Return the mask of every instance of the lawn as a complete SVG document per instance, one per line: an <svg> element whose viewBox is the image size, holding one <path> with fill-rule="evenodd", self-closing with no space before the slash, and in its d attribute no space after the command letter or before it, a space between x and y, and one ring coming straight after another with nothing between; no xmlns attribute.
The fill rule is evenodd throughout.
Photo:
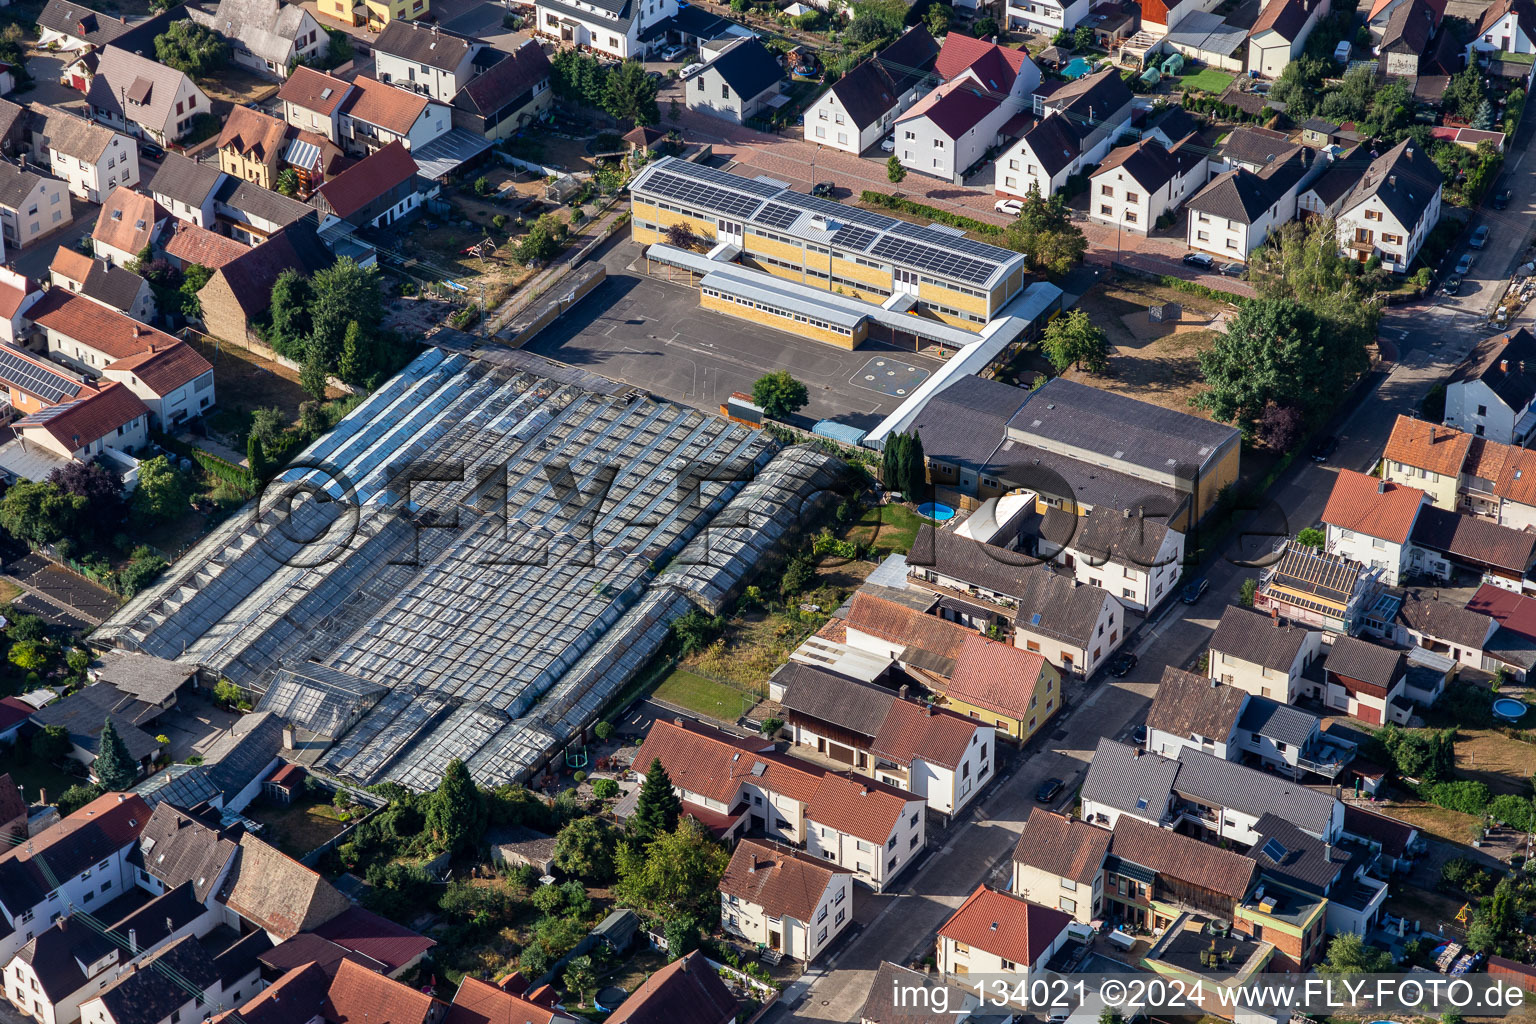
<svg viewBox="0 0 1536 1024"><path fill-rule="evenodd" d="M1536 764L1536 745L1512 738L1495 729L1479 729L1458 727L1455 745L1456 765L1460 777L1484 782L1495 796L1508 793L1527 795L1530 789L1529 778L1532 764Z"/></svg>
<svg viewBox="0 0 1536 1024"><path fill-rule="evenodd" d="M847 529L845 539L853 541L861 546L868 545L872 547L875 558L882 559L893 553L907 554L914 542L916 534L924 521L914 512L904 506L892 504L868 509L862 517Z"/></svg>
<svg viewBox="0 0 1536 1024"><path fill-rule="evenodd" d="M1421 831L1463 846L1469 842L1472 827L1482 823L1481 817L1467 814L1419 801L1401 802L1387 800L1380 803L1380 812L1408 823Z"/></svg>
<svg viewBox="0 0 1536 1024"><path fill-rule="evenodd" d="M250 424L249 413L257 408L277 407L287 423L292 425L298 421L298 406L309 397L298 384L298 372L264 358L252 351L229 343L195 335L191 345L213 364L219 383L220 402L209 419L211 428L222 435L226 443L239 450L245 449L245 436Z"/></svg>
<svg viewBox="0 0 1536 1024"><path fill-rule="evenodd" d="M23 788L24 795L28 801L39 800L39 789L46 789L51 802L72 786L87 782L83 776L72 775L49 764L33 758L27 758L25 762L20 764L9 749L5 757L0 757L0 773L9 773L17 784Z"/></svg>
<svg viewBox="0 0 1536 1024"><path fill-rule="evenodd" d="M1179 76L1179 90L1201 91L1213 94L1220 94L1234 81L1234 75L1205 66L1195 73Z"/></svg>
<svg viewBox="0 0 1536 1024"><path fill-rule="evenodd" d="M652 694L659 699L721 721L734 722L758 699L753 695L697 674L685 668L677 667L665 678Z"/></svg>
<svg viewBox="0 0 1536 1024"><path fill-rule="evenodd" d="M19 586L9 580L4 579L0 579L0 604L8 604L14 601L21 596L24 592Z"/></svg>

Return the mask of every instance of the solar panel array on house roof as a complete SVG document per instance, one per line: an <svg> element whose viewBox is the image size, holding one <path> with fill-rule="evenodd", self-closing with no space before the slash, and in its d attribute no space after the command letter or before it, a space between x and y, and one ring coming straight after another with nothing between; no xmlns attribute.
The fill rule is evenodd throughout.
<svg viewBox="0 0 1536 1024"><path fill-rule="evenodd" d="M849 253L870 254L905 268L972 286L993 287L1010 273L1023 272L1025 261L1021 254L966 238L956 231L897 220L883 214L792 191L771 179L749 179L713 168L668 157L645 168L631 184L631 194L640 202L657 201L675 206L684 212L742 220Z"/></svg>
<svg viewBox="0 0 1536 1024"><path fill-rule="evenodd" d="M519 780L585 725L660 647L670 623L687 609L694 587L677 576L656 577L656 564L701 550L711 595L729 593L788 527L772 521L832 481L835 459L799 448L777 455L764 435L719 418L619 389L584 389L567 374L431 349L374 393L276 479L276 493L227 521L98 629L95 640L195 664L258 694L259 706L332 743L316 766L362 785L390 779L420 790L435 786L447 761L459 757L486 785ZM695 537L725 522L718 549Z"/></svg>
<svg viewBox="0 0 1536 1024"><path fill-rule="evenodd" d="M0 379L51 403L59 403L77 396L82 385L64 374L50 371L31 362L11 352L0 349Z"/></svg>

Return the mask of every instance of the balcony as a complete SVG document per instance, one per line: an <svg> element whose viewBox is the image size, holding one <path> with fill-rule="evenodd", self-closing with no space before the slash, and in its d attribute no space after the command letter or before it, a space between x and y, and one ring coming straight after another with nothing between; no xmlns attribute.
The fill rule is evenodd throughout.
<svg viewBox="0 0 1536 1024"><path fill-rule="evenodd" d="M1358 253L1364 253L1368 255L1375 251L1375 245L1373 241L1356 238L1349 238L1342 243L1343 247Z"/></svg>

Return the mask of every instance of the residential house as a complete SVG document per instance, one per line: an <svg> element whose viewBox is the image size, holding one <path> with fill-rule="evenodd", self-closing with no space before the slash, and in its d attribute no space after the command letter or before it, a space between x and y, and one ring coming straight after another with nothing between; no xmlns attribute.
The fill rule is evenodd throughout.
<svg viewBox="0 0 1536 1024"><path fill-rule="evenodd" d="M934 811L951 816L967 805L990 779L994 760L994 728L948 710L911 702L889 690L799 663L788 663L773 674L794 746L815 748L818 753L849 766L861 774L923 797Z"/></svg>
<svg viewBox="0 0 1536 1024"><path fill-rule="evenodd" d="M17 104L0 98L0 153L9 156L15 155L27 149L30 126L30 112Z"/></svg>
<svg viewBox="0 0 1536 1024"><path fill-rule="evenodd" d="M301 200L308 200L319 186L350 165L339 146L331 142L323 135L308 131L290 129L281 160L284 169L292 169L297 177L297 191L295 197Z"/></svg>
<svg viewBox="0 0 1536 1024"><path fill-rule="evenodd" d="M958 31L947 34L935 62L935 71L944 83L911 106L895 120L895 153L905 168L949 180L958 180L1000 141L1003 127L1026 111L1041 81L1041 72L1025 51L971 38Z"/></svg>
<svg viewBox="0 0 1536 1024"><path fill-rule="evenodd" d="M60 246L50 267L51 285L79 294L104 307L124 314L143 323L149 323L155 313L155 300L149 283L138 275L105 261L98 261L76 250Z"/></svg>
<svg viewBox="0 0 1536 1024"><path fill-rule="evenodd" d="M1411 543L1414 527L1427 501L1427 494L1419 488L1391 482L1343 468L1337 476L1321 518L1327 532L1327 550L1381 570L1383 581L1394 586L1404 572L1421 571L1426 568L1423 552Z"/></svg>
<svg viewBox="0 0 1536 1024"><path fill-rule="evenodd" d="M1366 147L1357 143L1343 152L1324 151L1322 158L1327 160L1326 168L1304 186L1297 200L1297 217L1305 221L1315 218L1337 218L1342 209L1344 201L1353 193L1371 160Z"/></svg>
<svg viewBox="0 0 1536 1024"><path fill-rule="evenodd" d="M1486 654L1500 623L1487 612L1474 611L1451 600L1440 600L1439 591L1409 590L1404 592L1391 622L1381 633L1387 641L1404 646L1413 646L1448 657L1454 662L1476 668L1493 670ZM1494 588L1494 584L1484 584L1484 588Z"/></svg>
<svg viewBox="0 0 1536 1024"><path fill-rule="evenodd" d="M1393 722L1406 725L1412 714L1412 704L1403 693L1406 676L1406 664L1402 651L1348 636L1335 639L1325 662L1326 684L1324 703L1329 707L1376 726Z"/></svg>
<svg viewBox="0 0 1536 1024"><path fill-rule="evenodd" d="M115 792L103 794L22 845L0 849L0 915L6 926L0 934L0 961L8 964L21 948L64 916L70 907L86 907L87 892L95 903L106 892L123 892L133 885L133 873L125 860L150 816L150 808L138 797ZM6 993L14 1002L26 995L6 983Z"/></svg>
<svg viewBox="0 0 1536 1024"><path fill-rule="evenodd" d="M1014 975L1026 977L1043 971L1047 962L1069 939L1068 926L1073 917L1064 911L1034 903L1015 895L989 888L982 883L939 928L935 962L939 971L959 975Z"/></svg>
<svg viewBox="0 0 1536 1024"><path fill-rule="evenodd" d="M1281 163L1295 154L1298 147L1284 131L1243 124L1235 128L1219 143L1212 161L1212 171L1226 171L1241 168L1257 174L1272 164Z"/></svg>
<svg viewBox="0 0 1536 1024"><path fill-rule="evenodd" d="M285 78L299 61L320 62L329 54L330 37L314 16L301 4L285 3L280 0L220 0L211 14L195 6L187 6L188 14L194 21L219 33L231 43L231 55L235 63L266 77Z"/></svg>
<svg viewBox="0 0 1536 1024"><path fill-rule="evenodd" d="M700 725L686 725L657 720L646 737L647 756L660 759L682 801L686 813L730 836L743 826L764 830L773 840L804 845L807 853L853 869L859 878L878 891L888 884L921 849L926 833L922 799L878 782L830 773L776 751L772 742L734 737Z"/></svg>
<svg viewBox="0 0 1536 1024"><path fill-rule="evenodd" d="M1080 792L1082 819L1113 830L1123 814L1161 825L1170 816L1173 800L1173 783L1179 771L1179 761L1119 743L1105 737L1099 740Z"/></svg>
<svg viewBox="0 0 1536 1024"><path fill-rule="evenodd" d="M1134 98L1115 68L1082 77L1035 99L1034 111L1043 118L997 158L994 188L999 195L1025 198L1033 187L1045 198L1062 189L1068 178L1101 161L1129 122Z"/></svg>
<svg viewBox="0 0 1536 1024"><path fill-rule="evenodd" d="M1295 217L1298 197L1307 182L1311 164L1310 151L1296 147L1290 156L1272 163L1256 174L1241 166L1216 176L1188 202L1187 245L1232 261L1246 262L1250 253L1264 242L1272 231Z"/></svg>
<svg viewBox="0 0 1536 1024"><path fill-rule="evenodd" d="M1090 924L1103 913L1103 870L1112 835L1110 831L1077 818L1058 814L1038 807L1030 810L1012 857L1011 892L1035 904L1056 907L1080 924Z"/></svg>
<svg viewBox="0 0 1536 1024"><path fill-rule="evenodd" d="M1536 428L1536 409L1531 408L1536 395L1536 340L1525 327L1480 341L1447 382L1444 424L1504 444L1523 446Z"/></svg>
<svg viewBox="0 0 1536 1024"><path fill-rule="evenodd" d="M942 695L943 706L971 718L991 722L999 735L1022 743L1033 737L1040 727L1040 719L1049 720L1060 685L1060 671L1042 655L974 634L965 637Z"/></svg>
<svg viewBox="0 0 1536 1024"><path fill-rule="evenodd" d="M730 42L714 57L683 81L684 98L688 109L708 114L739 125L770 111L781 90L784 73L777 60L755 37L744 37Z"/></svg>
<svg viewBox="0 0 1536 1024"><path fill-rule="evenodd" d="M1279 560L1263 571L1254 603L1255 610L1281 617L1293 622L1333 633L1354 633L1363 627L1384 587L1382 579L1384 571L1341 555L1288 543L1280 553Z"/></svg>
<svg viewBox="0 0 1536 1024"><path fill-rule="evenodd" d="M48 354L53 359L92 378L100 377L106 368L117 361L142 355L154 348L167 348L181 343L177 339L65 287L55 287L30 309L30 318L42 331Z"/></svg>
<svg viewBox="0 0 1536 1024"><path fill-rule="evenodd" d="M1227 686L1214 679L1166 666L1146 720L1146 750L1163 756L1176 758L1185 746L1206 751L1227 759L1235 759L1235 734L1239 718L1248 700L1248 693L1234 686Z"/></svg>
<svg viewBox="0 0 1536 1024"><path fill-rule="evenodd" d="M1377 52L1384 65L1385 75L1396 77L1416 78L1420 73L1421 64L1432 52L1431 42L1445 13L1444 0L1398 0L1381 29L1377 44Z"/></svg>
<svg viewBox="0 0 1536 1024"><path fill-rule="evenodd" d="M155 806L141 832L138 845L130 854L128 860L135 873L134 881L140 888L158 896L191 883L194 897L198 903L210 904L223 882L238 850L236 839L221 829L213 828L166 801Z"/></svg>
<svg viewBox="0 0 1536 1024"><path fill-rule="evenodd" d="M234 261L250 250L251 246L185 221L174 221L161 240L161 254L182 271L193 264L216 270Z"/></svg>
<svg viewBox="0 0 1536 1024"><path fill-rule="evenodd" d="M0 340L9 345L16 345L22 340L29 326L29 322L26 315L31 306L42 297L41 289L36 281L6 266L0 265ZM0 243L0 255L3 255L3 243Z"/></svg>
<svg viewBox="0 0 1536 1024"><path fill-rule="evenodd" d="M351 155L366 156L398 141L408 150L424 145L449 131L451 124L451 108L444 104L365 76L359 76L341 108L339 144Z"/></svg>
<svg viewBox="0 0 1536 1024"><path fill-rule="evenodd" d="M302 131L309 131L323 136L333 143L340 144L343 138L341 130L341 110L353 91L351 83L314 69L301 66L294 69L277 93L277 97L282 103L284 120L291 126Z"/></svg>
<svg viewBox="0 0 1536 1024"><path fill-rule="evenodd" d="M285 940L302 931L311 931L347 910L348 900L322 876L282 853L264 841L248 833L240 836L235 856L216 898L234 918L225 922L237 927L241 920L267 933L274 943Z"/></svg>
<svg viewBox="0 0 1536 1024"><path fill-rule="evenodd" d="M1184 534L1170 527L1163 517L1148 517L1144 508L1118 510L1098 506L1083 513L1049 507L1040 521L1034 553L1065 568L1076 580L1108 591L1124 606L1144 614L1173 595L1184 561Z"/></svg>
<svg viewBox="0 0 1536 1024"><path fill-rule="evenodd" d="M1298 930L1289 944L1283 941L1281 932L1266 925L1262 933L1287 955L1287 970L1305 970L1324 957L1326 934L1367 934L1379 925L1387 891L1386 882L1367 873L1378 864L1373 846L1355 841L1343 829L1335 840L1326 842L1301 830L1278 814L1266 814L1257 825L1260 837L1249 854L1259 867L1264 895L1278 901L1291 892L1326 902L1323 920Z"/></svg>
<svg viewBox="0 0 1536 1024"><path fill-rule="evenodd" d="M648 976L609 1017L613 1024L675 1024L682 1019L695 1024L733 1024L741 1008L717 973L706 961L703 952L695 950Z"/></svg>
<svg viewBox="0 0 1536 1024"><path fill-rule="evenodd" d="M1524 679L1536 668L1536 599L1484 582L1465 606L1468 611L1493 617L1498 627L1486 643L1483 667L1490 672L1502 667L1511 678Z"/></svg>
<svg viewBox="0 0 1536 1024"><path fill-rule="evenodd" d="M203 164L175 152L168 152L146 188L154 199L171 217L204 229L213 228L215 221L215 195L226 179L225 173L212 165Z"/></svg>
<svg viewBox="0 0 1536 1024"><path fill-rule="evenodd" d="M134 451L148 443L148 411L140 400L126 387L110 383L91 393L60 403L16 421L12 426L23 440L58 458L86 462L107 450ZM161 749L159 743L151 743L137 747L130 743L130 753L135 761L148 765ZM93 747L77 747L77 751L89 750L91 759L95 757ZM99 723L103 716L96 714Z"/></svg>
<svg viewBox="0 0 1536 1024"><path fill-rule="evenodd" d="M1365 24L1370 34L1372 46L1380 46L1388 26L1397 11L1405 7L1412 6L1414 0L1373 0L1366 15ZM1433 0L1430 9L1437 25L1444 16L1445 4L1440 0Z"/></svg>
<svg viewBox="0 0 1536 1024"><path fill-rule="evenodd" d="M132 139L76 115L35 102L29 105L26 130L32 159L68 184L69 191L82 200L99 203L118 186L135 187L141 182L137 147Z"/></svg>
<svg viewBox="0 0 1536 1024"><path fill-rule="evenodd" d="M310 225L300 223L283 230L217 270L199 292L206 333L238 342L250 336L252 320L269 307L272 286L283 270L294 269L307 276L335 261Z"/></svg>
<svg viewBox="0 0 1536 1024"><path fill-rule="evenodd" d="M1267 0L1257 20L1249 30L1247 70L1267 78L1278 78L1286 66L1302 52L1311 33L1320 20L1328 16L1331 6L1330 0Z"/></svg>
<svg viewBox="0 0 1536 1024"><path fill-rule="evenodd" d="M34 708L14 697L0 698L0 744L11 746L17 741L22 725L29 721ZM25 804L25 793L20 792ZM25 787L17 787L19 792Z"/></svg>
<svg viewBox="0 0 1536 1024"><path fill-rule="evenodd" d="M851 922L853 911L852 871L779 843L745 839L738 843L720 883L722 928L748 942L808 964L813 962Z"/></svg>
<svg viewBox="0 0 1536 1024"><path fill-rule="evenodd" d="M1009 30L1040 33L1052 36L1061 31L1071 32L1088 18L1092 5L1091 0L1015 0L1008 0L1005 6L1006 25Z"/></svg>
<svg viewBox="0 0 1536 1024"><path fill-rule="evenodd" d="M425 199L426 188L416 162L402 144L396 141L368 156L318 188L311 201L324 217L322 228L339 219L357 227L382 227L413 218Z"/></svg>
<svg viewBox="0 0 1536 1024"><path fill-rule="evenodd" d="M461 980L442 1024L504 1024L513 1020L528 1024L577 1024L579 1019L566 1012L536 1003L467 974Z"/></svg>
<svg viewBox="0 0 1536 1024"><path fill-rule="evenodd" d="M487 49L486 44L477 39L416 21L391 21L373 43L376 74L379 81L430 97L443 103L452 103L459 92L479 70L492 64L500 52L493 50L485 54L488 60L477 60Z"/></svg>
<svg viewBox="0 0 1536 1024"><path fill-rule="evenodd" d="M1188 196L1205 183L1208 173L1208 162L1204 150L1196 143L1175 145L1170 149L1156 139L1144 139L1138 142L1112 150L1090 177L1089 220L1136 234L1147 235L1160 219L1177 211Z"/></svg>
<svg viewBox="0 0 1536 1024"><path fill-rule="evenodd" d="M69 226L73 220L67 183L60 180L0 161L0 235L4 242L4 249L19 250Z"/></svg>
<svg viewBox="0 0 1536 1024"><path fill-rule="evenodd" d="M96 74L91 80L87 97L92 118L135 137L148 138L163 145L178 141L188 133L198 115L212 113L209 98L186 74L149 58L111 44L102 51Z"/></svg>
<svg viewBox="0 0 1536 1024"><path fill-rule="evenodd" d="M915 970L882 961L876 971L867 996L857 1015L860 1024L959 1024L991 1017L984 1013L974 984L961 985L940 974Z"/></svg>
<svg viewBox="0 0 1536 1024"><path fill-rule="evenodd" d="M423 960L436 941L371 912L360 906L353 905L302 935L311 934L346 950L350 957L361 957L378 967L379 972L391 978L400 978Z"/></svg>
<svg viewBox="0 0 1536 1024"><path fill-rule="evenodd" d="M591 2L572 0L536 0L534 32L556 42L559 46L588 50L612 59L644 59L653 44L648 41L653 36L665 37L665 24L677 17L680 8L676 0L657 0L653 3L642 0L598 0Z"/></svg>
<svg viewBox="0 0 1536 1024"><path fill-rule="evenodd" d="M497 140L506 138L547 111L554 99L550 84L551 65L541 46L535 40L529 39L510 54L469 80L453 99L452 124L482 138Z"/></svg>
<svg viewBox="0 0 1536 1024"><path fill-rule="evenodd" d="M215 402L213 365L187 343L178 340L165 348L153 343L139 354L114 361L103 369L102 378L123 384L137 395L148 409L152 423L156 429L169 432L179 429L188 419L206 414Z"/></svg>
<svg viewBox="0 0 1536 1024"><path fill-rule="evenodd" d="M106 199L102 206L92 233L93 246L97 257L121 266L137 260L140 253L152 245L168 215L152 198L120 185Z"/></svg>
<svg viewBox="0 0 1536 1024"><path fill-rule="evenodd" d="M360 1021L388 1021L392 1024L442 1024L449 1011L449 1005L411 986L377 973L351 959L342 959L331 976L314 963L295 967L236 1009L212 1016L212 1024L278 1024L292 1020L295 1006L305 1006L315 1024L356 1024Z"/></svg>
<svg viewBox="0 0 1536 1024"><path fill-rule="evenodd" d="M1536 564L1536 533L1502 526L1485 519L1444 510L1425 503L1412 532L1410 560L1413 566L1447 581L1456 567L1479 573L1485 581L1516 591L1526 590L1531 570Z"/></svg>
<svg viewBox="0 0 1536 1024"><path fill-rule="evenodd" d="M1155 39L1160 39L1172 33L1185 18L1193 14L1208 13L1219 5L1214 0L1143 0L1141 7L1141 29Z"/></svg>
<svg viewBox="0 0 1536 1024"><path fill-rule="evenodd" d="M256 956L262 944L271 945L260 933L237 938L223 949L219 949L229 932L202 941L190 935L170 944L138 963L133 970L81 1005L81 1024L176 1024L207 1006L218 1007L236 1005L248 994L262 987L261 966Z"/></svg>
<svg viewBox="0 0 1536 1024"><path fill-rule="evenodd" d="M1210 680L1258 696L1293 705L1301 697L1315 694L1322 677L1317 664L1323 654L1322 633L1279 617L1230 605L1225 608L1210 642L1208 670Z"/></svg>
<svg viewBox="0 0 1536 1024"><path fill-rule="evenodd" d="M1423 489L1437 508L1485 517L1517 530L1536 526L1536 456L1526 449L1399 415L1383 454L1382 471L1384 479Z"/></svg>
<svg viewBox="0 0 1536 1024"><path fill-rule="evenodd" d="M218 915L195 899L190 882L152 899L129 884L119 889L109 870L98 873L100 886L85 895L93 898L79 907L65 908L68 912L23 945L4 968L6 994L39 1024L74 1024L82 1020L82 1006L106 993L117 978L143 958L184 939L193 942L215 929ZM103 927L126 940L126 948L98 929ZM87 914L99 924L93 929L85 918Z"/></svg>
<svg viewBox="0 0 1536 1024"><path fill-rule="evenodd" d="M314 208L300 201L263 188L254 183L241 181L226 175L214 196L215 228L240 242L254 247L260 245L289 228L298 228L303 221L312 229L318 227L319 217Z"/></svg>
<svg viewBox="0 0 1536 1024"><path fill-rule="evenodd" d="M276 190L276 181L286 146L287 123L248 107L238 106L231 110L216 144L219 160L219 169L231 177L254 183L265 189Z"/></svg>
<svg viewBox="0 0 1536 1024"><path fill-rule="evenodd" d="M1529 0L1494 0L1484 11L1471 40L1467 45L1466 55L1469 62L1477 55L1496 57L1501 54L1517 54L1526 55L1536 53L1536 5Z"/></svg>
<svg viewBox="0 0 1536 1024"><path fill-rule="evenodd" d="M1346 804L1343 829L1345 835L1376 850L1378 857L1378 866L1389 874L1407 871L1415 857L1426 849L1426 845L1417 828L1406 822L1366 808L1358 804Z"/></svg>
<svg viewBox="0 0 1536 1024"><path fill-rule="evenodd" d="M1353 759L1357 749L1354 743L1323 730L1321 718L1309 711L1265 697L1249 695L1237 721L1228 759L1244 763L1252 763L1299 780L1307 773L1330 781L1336 780Z"/></svg>
<svg viewBox="0 0 1536 1024"><path fill-rule="evenodd" d="M1429 155L1408 138L1372 161L1350 195L1344 201L1335 220L1341 247L1346 255L1362 263L1379 256L1383 268L1396 273L1406 273L1440 216L1442 174Z"/></svg>
<svg viewBox="0 0 1536 1024"><path fill-rule="evenodd" d="M57 725L67 732L72 745L68 757L88 767L95 761L104 724L109 718L141 775L148 772L163 749L154 731L154 724L165 710L174 703L174 698L155 699L156 694L128 694L109 683L96 682L36 711L32 723L42 728ZM112 385L17 422L24 438L61 458L88 461L108 446L120 450L131 447L122 441L137 436L139 445L147 441L146 416L142 404L123 387ZM113 435L112 424L124 423L125 439ZM42 428L57 421L63 423L54 435ZM96 443L97 433L114 443ZM39 416L37 425L26 422Z"/></svg>
<svg viewBox="0 0 1536 1024"><path fill-rule="evenodd" d="M409 20L422 17L430 12L430 0L340 0L320 0L318 7L321 13L348 25L367 28L370 33L378 33L396 20Z"/></svg>
<svg viewBox="0 0 1536 1024"><path fill-rule="evenodd" d="M806 140L859 156L886 136L896 119L918 100L933 71L939 47L925 27L918 25L907 30L897 40L854 67L818 97L804 113Z"/></svg>
<svg viewBox="0 0 1536 1024"><path fill-rule="evenodd" d="M1232 921L1242 902L1253 887L1256 870L1254 861L1232 850L1220 848L1126 814L1115 823L1105 868L1105 914L1123 921L1123 930L1146 929L1169 935L1183 907L1226 923Z"/></svg>
<svg viewBox="0 0 1536 1024"><path fill-rule="evenodd" d="M47 49L54 48L49 44L56 44L58 49L66 51L78 51L103 47L130 29L124 18L102 14L70 0L48 0L36 21L40 32L38 46Z"/></svg>

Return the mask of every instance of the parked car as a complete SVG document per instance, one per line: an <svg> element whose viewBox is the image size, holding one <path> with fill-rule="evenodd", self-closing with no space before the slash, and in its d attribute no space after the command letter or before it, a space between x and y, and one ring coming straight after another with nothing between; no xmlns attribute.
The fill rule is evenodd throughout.
<svg viewBox="0 0 1536 1024"><path fill-rule="evenodd" d="M1203 253L1194 252L1183 255L1182 260L1183 264L1199 268L1207 271L1212 270L1215 266L1215 261L1210 255Z"/></svg>
<svg viewBox="0 0 1536 1024"><path fill-rule="evenodd" d="M1239 278L1243 277L1246 272L1246 267L1244 264L1233 262L1222 264L1218 269L1222 275Z"/></svg>
<svg viewBox="0 0 1536 1024"><path fill-rule="evenodd" d="M1495 210L1505 210L1512 198L1512 190L1508 188L1504 188L1495 194L1493 201L1493 206Z"/></svg>
<svg viewBox="0 0 1536 1024"><path fill-rule="evenodd" d="M891 135L882 140L881 145L882 152L893 153L896 146L896 139L894 135Z"/></svg>
<svg viewBox="0 0 1536 1024"><path fill-rule="evenodd" d="M1313 461L1321 463L1328 461L1336 451L1340 442L1336 436L1328 435L1318 440L1314 445L1310 454Z"/></svg>
<svg viewBox="0 0 1536 1024"><path fill-rule="evenodd" d="M662 51L661 58L666 61L676 61L688 52L688 48L682 44L675 44Z"/></svg>
<svg viewBox="0 0 1536 1024"><path fill-rule="evenodd" d="M158 161L164 159L165 155L165 151L159 146L151 142L145 141L139 142L139 151L141 156L145 158Z"/></svg>
<svg viewBox="0 0 1536 1024"><path fill-rule="evenodd" d="M1475 258L1473 253L1467 252L1462 255L1455 266L1454 273L1458 275L1465 276L1472 268Z"/></svg>
<svg viewBox="0 0 1536 1024"><path fill-rule="evenodd" d="M705 65L699 62L693 62L684 67L679 75L683 78L687 78L700 71L702 71Z"/></svg>
<svg viewBox="0 0 1536 1024"><path fill-rule="evenodd" d="M997 201L994 207L997 213L1018 217L1022 212L1023 206L1022 201L1014 199L1006 199Z"/></svg>
<svg viewBox="0 0 1536 1024"><path fill-rule="evenodd" d="M1181 601L1186 604L1195 604L1209 588L1209 580L1201 576L1185 585L1181 593Z"/></svg>
<svg viewBox="0 0 1536 1024"><path fill-rule="evenodd" d="M811 191L811 195L822 198L833 198L835 194L836 186L835 182L821 182L815 184Z"/></svg>
<svg viewBox="0 0 1536 1024"><path fill-rule="evenodd" d="M1051 802L1058 796L1065 784L1063 780L1054 777L1044 780L1038 788L1035 797L1037 803L1047 804Z"/></svg>
<svg viewBox="0 0 1536 1024"><path fill-rule="evenodd" d="M1110 667L1110 673L1116 678L1122 678L1130 673L1137 666L1138 658L1136 654L1129 652L1122 652L1115 658Z"/></svg>
<svg viewBox="0 0 1536 1024"><path fill-rule="evenodd" d="M1469 239L1469 246L1474 249L1480 250L1484 248L1489 240L1490 228L1486 225L1480 225L1474 231Z"/></svg>
<svg viewBox="0 0 1536 1024"><path fill-rule="evenodd" d="M1453 274L1446 279L1441 288L1441 294L1447 296L1454 296L1460 293L1463 282L1462 277Z"/></svg>

